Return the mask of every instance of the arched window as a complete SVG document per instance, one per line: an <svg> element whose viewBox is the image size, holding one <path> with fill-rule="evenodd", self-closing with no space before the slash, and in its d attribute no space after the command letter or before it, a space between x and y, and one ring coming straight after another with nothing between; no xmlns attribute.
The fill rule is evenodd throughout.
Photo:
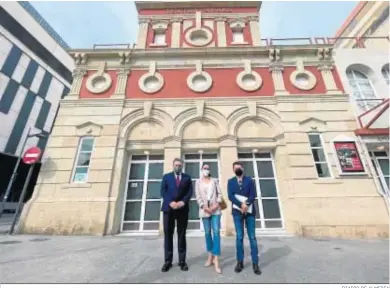
<svg viewBox="0 0 390 288"><path fill-rule="evenodd" d="M350 69L347 73L348 80L353 92L353 96L358 106L364 109L369 109L377 105L379 101L375 101L377 97L373 86L371 81L368 76L356 70Z"/></svg>
<svg viewBox="0 0 390 288"><path fill-rule="evenodd" d="M389 69L389 65L385 65L382 69L382 74L387 84L388 86L390 81Z"/></svg>

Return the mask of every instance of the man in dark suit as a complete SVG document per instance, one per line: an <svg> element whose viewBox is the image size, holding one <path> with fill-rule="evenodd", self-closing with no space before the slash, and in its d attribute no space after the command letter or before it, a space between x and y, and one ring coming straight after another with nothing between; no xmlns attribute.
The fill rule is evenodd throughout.
<svg viewBox="0 0 390 288"><path fill-rule="evenodd" d="M173 254L173 236L175 228L175 222L177 222L178 245L179 265L182 271L188 271L188 266L186 263L186 232L189 214L189 201L193 193L191 177L189 175L182 173L183 163L182 159L176 158L173 162L173 172L165 174L163 177L161 187L161 196L163 200L161 211L163 211L164 241L164 246L165 262L162 268L162 272L168 272L172 266Z"/></svg>
<svg viewBox="0 0 390 288"><path fill-rule="evenodd" d="M243 242L244 234L244 222L247 229L247 232L250 243L252 263L253 265L253 270L255 274L260 275L261 271L258 264L258 249L256 237L256 207L254 203L256 196L256 189L252 178L244 175L244 170L242 164L239 162L233 162L233 170L236 176L228 180L228 197L232 204L232 212L236 233L236 250L237 264L234 271L237 273L241 272L243 268L244 252Z"/></svg>

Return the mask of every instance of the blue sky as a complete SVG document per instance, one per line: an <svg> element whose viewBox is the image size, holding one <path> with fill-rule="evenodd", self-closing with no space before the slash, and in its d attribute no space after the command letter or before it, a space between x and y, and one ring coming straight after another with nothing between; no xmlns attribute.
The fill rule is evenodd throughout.
<svg viewBox="0 0 390 288"><path fill-rule="evenodd" d="M34 0L33 5L38 11L68 44L73 48L92 48L94 44L122 44L135 42L137 34L137 13L133 2L99 1L46 2ZM276 1L263 1L260 13L260 29L262 38L322 37L333 37L336 32L359 1L296 1L292 2Z"/></svg>

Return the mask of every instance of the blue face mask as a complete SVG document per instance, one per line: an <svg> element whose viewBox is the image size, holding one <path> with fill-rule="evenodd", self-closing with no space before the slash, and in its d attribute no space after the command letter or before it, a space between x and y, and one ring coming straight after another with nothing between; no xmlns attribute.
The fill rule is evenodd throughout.
<svg viewBox="0 0 390 288"><path fill-rule="evenodd" d="M174 171L176 174L180 174L182 170L182 167L180 166L176 166L175 168L174 166Z"/></svg>

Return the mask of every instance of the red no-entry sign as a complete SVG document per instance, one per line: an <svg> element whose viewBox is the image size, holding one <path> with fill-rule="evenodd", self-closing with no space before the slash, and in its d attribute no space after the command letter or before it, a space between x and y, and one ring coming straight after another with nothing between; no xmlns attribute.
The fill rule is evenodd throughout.
<svg viewBox="0 0 390 288"><path fill-rule="evenodd" d="M37 147L31 147L33 148L29 148L24 154L23 158L23 162L26 164L33 164L37 162L38 162L39 159L41 154L41 149Z"/></svg>

